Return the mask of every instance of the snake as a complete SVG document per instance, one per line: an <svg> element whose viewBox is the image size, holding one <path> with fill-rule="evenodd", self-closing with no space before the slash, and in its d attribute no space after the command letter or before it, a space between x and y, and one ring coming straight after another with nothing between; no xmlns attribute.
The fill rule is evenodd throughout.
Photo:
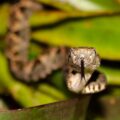
<svg viewBox="0 0 120 120"><path fill-rule="evenodd" d="M104 73L102 73L96 69L100 66L100 58L98 54L97 54L95 49L91 47L79 47L77 48L70 48L70 49L68 53L66 69L66 77L67 85L70 91L71 91L75 93L84 93L82 94L91 93L96 93L102 91L106 88L107 83L107 79Z"/></svg>
<svg viewBox="0 0 120 120"><path fill-rule="evenodd" d="M29 52L31 28L29 23L29 19L32 13L33 12L37 10L41 10L42 6L34 0L18 0L20 1L11 6L8 25L8 32L6 38L6 45L5 54L8 60L10 68L10 70L14 75L16 77L21 80L27 81L28 82L33 81L37 81L43 79L44 79L49 75L55 70L65 67L65 77L67 86L70 91L77 93L95 93L104 90L106 87L106 79L105 74L101 73L97 76L96 81L91 81L91 79L94 73L99 66L100 64L100 59L94 48L87 47L83 47L71 48L67 49L64 47L54 47L48 48L48 50L42 54L38 55L36 59L30 60L28 56L29 56Z"/></svg>

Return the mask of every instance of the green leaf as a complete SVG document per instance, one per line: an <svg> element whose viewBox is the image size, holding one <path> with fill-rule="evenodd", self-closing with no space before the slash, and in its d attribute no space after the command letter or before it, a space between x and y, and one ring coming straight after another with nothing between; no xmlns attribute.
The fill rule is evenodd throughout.
<svg viewBox="0 0 120 120"><path fill-rule="evenodd" d="M0 6L0 24L1 22L0 27L0 36L4 35L5 34L7 30L8 17L9 13L8 15L9 11L8 13L9 9L9 8L7 4Z"/></svg>
<svg viewBox="0 0 120 120"><path fill-rule="evenodd" d="M76 18L82 18L93 17L97 16L97 17L102 15L106 15L108 16L113 15L113 13L105 12L100 12L96 13L92 12L93 13L85 12L77 12L73 11L71 12L57 11L53 10L51 11L44 10L40 11L34 12L30 18L30 23L32 27L38 26L51 25L58 22L63 21L67 19Z"/></svg>
<svg viewBox="0 0 120 120"><path fill-rule="evenodd" d="M45 89L44 92L33 89L33 88L26 85L14 79L10 73L8 67L7 61L5 57L5 56L0 53L0 83L2 87L7 89L8 91L16 101L18 101L22 106L27 107L39 105L44 104L55 102L61 100L63 100L65 98L65 94L64 96L63 94L64 98L63 97L61 98L62 93L59 91L59 93L56 98L51 96L50 94L45 94L52 90L53 91L52 87L50 88L51 87L46 87L46 91ZM54 93L58 92L58 90L55 90L54 88Z"/></svg>
<svg viewBox="0 0 120 120"><path fill-rule="evenodd" d="M109 12L107 11L112 12L117 12L119 11L120 13L120 4L119 0L114 1L116 0L73 0L75 1L69 0L36 0L38 1L45 4L58 8L65 11L70 12L74 10L75 11L83 11L81 12L89 11L89 13L92 12Z"/></svg>
<svg viewBox="0 0 120 120"><path fill-rule="evenodd" d="M78 98L76 98L69 100L61 102L50 104L42 106L35 107L26 109L19 110L15 110L9 111L0 112L0 120L26 120L24 119L31 120L83 120L85 119L86 111L89 101L89 96L87 96L83 95Z"/></svg>
<svg viewBox="0 0 120 120"><path fill-rule="evenodd" d="M120 55L118 51L120 51L120 42L119 38L120 30L120 17L118 16L112 16L110 17L100 17L85 19L81 19L69 21L60 24L55 26L52 26L49 28L39 30L32 33L32 37L38 41L55 45L59 45L59 46L63 45L68 46L79 46L77 47L84 46L88 46L95 47L97 51L103 59L116 60L120 60Z"/></svg>
<svg viewBox="0 0 120 120"><path fill-rule="evenodd" d="M116 68L102 66L101 68L100 66L100 71L101 71L106 75L108 82L108 84L113 85L120 85L120 69L118 68L114 69Z"/></svg>
<svg viewBox="0 0 120 120"><path fill-rule="evenodd" d="M48 84L40 84L38 87L38 89L44 93L45 93L59 100L64 100L68 98L61 92L55 88L51 86ZM56 78L56 80L57 80L57 79Z"/></svg>

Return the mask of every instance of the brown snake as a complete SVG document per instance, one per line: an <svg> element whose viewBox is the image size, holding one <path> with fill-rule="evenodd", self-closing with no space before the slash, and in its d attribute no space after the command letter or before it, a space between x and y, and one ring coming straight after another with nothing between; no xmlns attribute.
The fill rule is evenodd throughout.
<svg viewBox="0 0 120 120"><path fill-rule="evenodd" d="M28 20L30 15L33 10L38 9L41 7L40 5L31 0L20 0L18 3L13 6L12 7L10 13L9 27L9 31L6 40L7 44L6 51L6 55L9 60L10 64L11 70L19 79L28 81L32 80L36 81L42 78L44 78L52 72L52 71L62 67L62 66L64 62L65 53L65 49L61 48L50 48L47 53L44 54L39 56L35 60L31 61L28 58L28 52L30 41L30 28ZM59 51L59 55L58 53ZM59 61L60 59L60 63Z"/></svg>
<svg viewBox="0 0 120 120"><path fill-rule="evenodd" d="M38 10L42 7L37 3L35 1L35 0L20 0L19 2L12 6L10 13L9 25L8 27L9 29L6 40L7 45L6 50L6 55L9 61L11 70L17 78L27 81L37 81L37 80L45 78L47 75L51 74L52 71L57 69L62 68L66 60L66 55L69 54L66 65L66 77L67 85L69 89L70 90L77 93L81 92L84 93L92 93L101 91L105 89L106 85L106 79L104 75L105 74L100 73L96 81L88 83L96 68L100 65L100 61L98 56L93 48L71 48L68 53L66 53L66 49L61 47L57 48L57 47L50 48L47 53L38 56L37 59L33 60L29 60L28 57L28 53L30 42L30 29L29 22L28 22L31 12L35 10Z"/></svg>

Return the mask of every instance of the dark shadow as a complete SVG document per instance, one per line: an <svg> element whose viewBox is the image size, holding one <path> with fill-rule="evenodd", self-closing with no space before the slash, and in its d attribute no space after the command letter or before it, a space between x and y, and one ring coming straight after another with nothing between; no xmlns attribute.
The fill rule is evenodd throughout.
<svg viewBox="0 0 120 120"><path fill-rule="evenodd" d="M119 84L117 87L116 85L114 86L112 85L110 86L111 85L107 86L107 89L99 93L95 94L94 93L89 104L86 117L86 120L96 120L96 117L105 118L105 114L106 112L104 107L105 107L102 103L101 101L100 103L100 98L106 96L107 95L111 95L111 94L115 87L116 90L116 88L120 89L120 88Z"/></svg>
<svg viewBox="0 0 120 120"><path fill-rule="evenodd" d="M5 103L8 107L8 108L12 110L12 109L16 109L23 108L18 102L14 100L12 96L6 94L2 95L4 94L0 95L0 97Z"/></svg>
<svg viewBox="0 0 120 120"><path fill-rule="evenodd" d="M103 59L101 62L101 65L108 67L114 68L117 69L115 68L120 69L120 61L111 60L107 60Z"/></svg>
<svg viewBox="0 0 120 120"><path fill-rule="evenodd" d="M104 113L104 106L99 102L97 96L98 98L98 93L97 95L93 95L91 100L90 101L87 112L86 119L87 120L94 120L97 118L95 117L101 116L99 117L104 117L105 116Z"/></svg>
<svg viewBox="0 0 120 120"><path fill-rule="evenodd" d="M17 3L19 0L0 0L0 4L8 3L11 4Z"/></svg>

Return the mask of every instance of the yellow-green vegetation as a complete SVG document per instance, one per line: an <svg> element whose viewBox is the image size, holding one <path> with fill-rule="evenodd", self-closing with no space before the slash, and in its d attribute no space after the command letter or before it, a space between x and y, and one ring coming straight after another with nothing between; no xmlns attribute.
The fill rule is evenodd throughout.
<svg viewBox="0 0 120 120"><path fill-rule="evenodd" d="M50 7L49 9L43 8L42 10L34 12L30 19L29 23L30 23L32 30L31 32L32 44L30 44L30 59L34 59L42 50L42 45L44 44L50 46L68 46L66 47L86 46L95 47L97 51L105 62L99 69L102 72L107 76L108 82L108 91L105 92L102 100L103 105L105 105L106 110L105 114L106 118L113 120L114 117L120 119L115 112L109 110L108 106L116 105L117 106L116 102L120 103L120 99L119 101L118 98L120 91L119 87L120 85L120 53L119 55L120 47L120 4L120 0L84 0L82 4L84 6L78 6L82 0L74 0L74 2L70 2L69 0L36 0L44 6ZM7 3L7 0L5 4L0 4L0 95L7 94L9 95L23 107L28 107L46 104L68 99L68 98L73 97L70 93L65 86L64 77L62 72L58 71L53 74L45 81L35 84L30 85L22 82L13 77L10 71L7 60L4 53L5 45L5 38L7 34L7 28L8 24L10 7L12 4ZM34 114L38 116L39 111L40 115L44 114L45 115L48 111L52 110L48 116L52 115L51 112L57 115L56 111L62 111L67 103L64 104L58 104L54 106L49 108L50 107L44 108L36 111L36 107L33 111L27 113L33 117L34 117ZM75 106L87 105L88 101L87 103L83 102L78 105L76 101L69 104L73 104L73 108L71 107L71 117L64 119L67 120L73 120L74 116L76 110ZM9 120L9 114L8 116L4 113L0 115L0 120ZM27 118L27 114L23 112L23 116ZM50 120L50 117L40 119ZM70 110L68 106L65 109L65 111ZM21 120L24 118L18 113L21 117L18 119ZM110 86L114 86L112 90L109 87ZM64 120L57 117L54 118L57 119ZM105 120L101 117L97 119ZM39 42L40 46L35 44ZM94 9L90 7L94 5ZM119 108L115 108L118 110L119 112Z"/></svg>

